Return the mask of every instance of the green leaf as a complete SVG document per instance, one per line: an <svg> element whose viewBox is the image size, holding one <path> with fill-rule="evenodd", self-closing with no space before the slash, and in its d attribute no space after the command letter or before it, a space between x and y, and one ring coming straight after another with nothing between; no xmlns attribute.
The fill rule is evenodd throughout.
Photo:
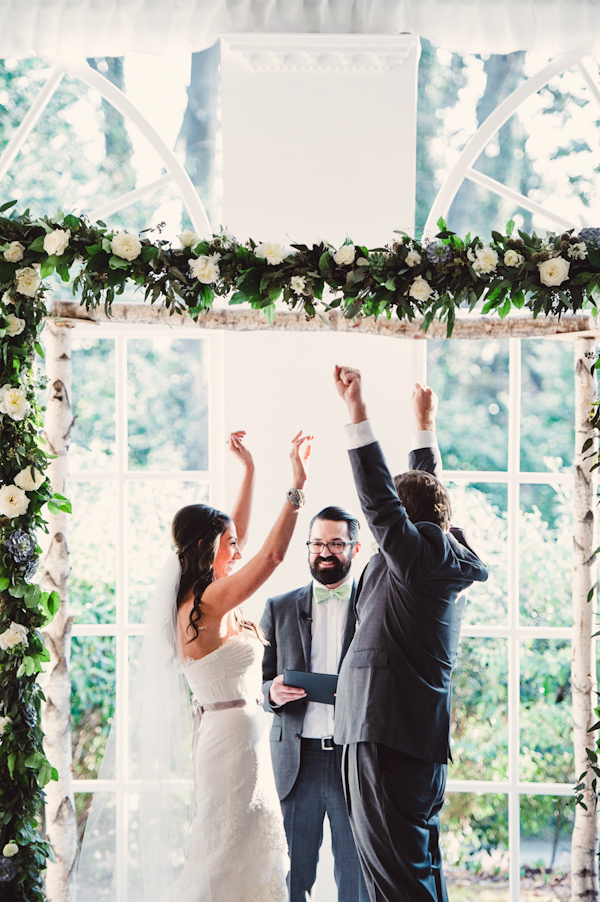
<svg viewBox="0 0 600 902"><path fill-rule="evenodd" d="M41 263L40 272L40 277L43 279L51 275L54 271L58 263L58 257L55 255L50 255Z"/></svg>
<svg viewBox="0 0 600 902"><path fill-rule="evenodd" d="M503 319L507 316L511 309L511 302L509 298L507 298L502 306L498 311L500 318Z"/></svg>
<svg viewBox="0 0 600 902"><path fill-rule="evenodd" d="M10 583L10 582L9 578L5 577L0 577L0 591L3 591L7 589Z"/></svg>
<svg viewBox="0 0 600 902"><path fill-rule="evenodd" d="M29 245L29 251L40 252L44 251L44 235L36 237L33 242Z"/></svg>
<svg viewBox="0 0 600 902"><path fill-rule="evenodd" d="M507 236L511 236L513 231L514 231L515 225L515 221L512 219L507 222L506 229L506 234Z"/></svg>
<svg viewBox="0 0 600 902"><path fill-rule="evenodd" d="M512 302L515 308L519 309L523 308L525 302L525 298L524 294L522 290L518 290L511 293Z"/></svg>
<svg viewBox="0 0 600 902"><path fill-rule="evenodd" d="M16 763L16 752L10 752L7 756L7 764L10 778L13 779L14 775L14 771Z"/></svg>
<svg viewBox="0 0 600 902"><path fill-rule="evenodd" d="M110 269L115 270L128 270L130 267L130 262L113 254L109 259L109 265Z"/></svg>
<svg viewBox="0 0 600 902"><path fill-rule="evenodd" d="M143 246L140 254L140 258L142 262L147 263L151 260L156 258L159 254L159 248L152 246Z"/></svg>
<svg viewBox="0 0 600 902"><path fill-rule="evenodd" d="M12 207L17 204L18 200L13 200L5 203L1 206L0 207L0 213L2 213L6 211Z"/></svg>

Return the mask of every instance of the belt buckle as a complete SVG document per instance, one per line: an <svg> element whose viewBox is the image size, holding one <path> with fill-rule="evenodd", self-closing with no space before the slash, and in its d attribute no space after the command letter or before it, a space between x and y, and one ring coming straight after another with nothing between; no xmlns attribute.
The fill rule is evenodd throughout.
<svg viewBox="0 0 600 902"><path fill-rule="evenodd" d="M334 744L332 735L321 738L320 743L321 741L321 749L330 751L334 750Z"/></svg>

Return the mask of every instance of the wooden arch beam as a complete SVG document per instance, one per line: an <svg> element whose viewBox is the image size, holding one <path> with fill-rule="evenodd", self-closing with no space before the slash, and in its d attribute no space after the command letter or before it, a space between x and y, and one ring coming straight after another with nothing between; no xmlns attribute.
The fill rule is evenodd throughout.
<svg viewBox="0 0 600 902"><path fill-rule="evenodd" d="M388 320L383 316L377 318L346 319L334 310L311 319L302 313L291 311L278 312L272 325L255 310L241 310L235 307L212 310L199 318L196 324L188 315L170 314L162 307L138 303L114 303L109 318L102 309L86 310L76 302L52 300L48 303L48 316L62 321L135 325L146 324L167 324L176 327L246 331L267 330L271 331L336 332L360 333L407 339L446 339L446 323L433 322L426 333L421 330L421 320L399 320L394 317ZM564 314L561 318L543 315L534 320L531 315L514 316L501 320L497 317L472 316L456 319L452 338L478 340L492 338L579 338L600 336L600 326L590 314Z"/></svg>

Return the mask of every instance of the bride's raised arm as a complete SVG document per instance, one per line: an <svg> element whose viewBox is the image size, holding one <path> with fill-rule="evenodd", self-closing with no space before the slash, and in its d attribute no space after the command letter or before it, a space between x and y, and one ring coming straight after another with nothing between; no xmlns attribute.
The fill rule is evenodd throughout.
<svg viewBox="0 0 600 902"><path fill-rule="evenodd" d="M300 431L292 441L292 448L290 456L292 465L292 486L285 496L285 500L279 515L261 548L239 571L212 582L205 590L202 597L202 616L208 618L221 618L255 593L270 576L283 560L293 534L299 511L303 504L303 489L307 479L312 436L304 436Z"/></svg>
<svg viewBox="0 0 600 902"><path fill-rule="evenodd" d="M242 551L247 542L253 495L255 470L252 455L244 443L245 431L240 430L230 433L227 443L229 449L240 462L244 468L244 473L238 494L231 513L231 518L236 527L238 548Z"/></svg>

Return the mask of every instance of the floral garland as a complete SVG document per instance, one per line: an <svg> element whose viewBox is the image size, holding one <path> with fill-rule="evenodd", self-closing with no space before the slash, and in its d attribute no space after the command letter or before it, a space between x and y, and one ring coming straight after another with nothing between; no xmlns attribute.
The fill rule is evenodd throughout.
<svg viewBox="0 0 600 902"><path fill-rule="evenodd" d="M195 320L211 308L215 296L229 296L230 305L248 304L272 321L278 299L312 319L322 310L340 309L347 318L382 315L422 319L425 330L434 319L445 321L450 336L458 307L473 309L481 301L483 313L495 311L503 318L513 309L529 308L534 316L595 307L600 291L600 229L590 228L541 238L514 231L514 222L508 222L505 234L493 232L489 243L467 236L463 241L440 220L436 240L420 241L401 232L389 246L371 250L347 240L339 249L322 242L313 245L239 242L225 230L205 241L189 229L180 235L177 249L161 238L138 237L74 215L34 219L28 213L5 215L15 202L0 207L0 848L0 899L44 900L42 873L51 851L37 831L44 798L43 788L56 774L43 753L40 713L41 692L35 678L49 658L40 631L57 612L61 599L31 582L40 552L34 536L37 528L45 529L44 508L69 511L68 500L52 493L45 471L49 460L41 437L42 411L36 399L34 353L43 354L38 339L46 312L43 280L56 271L88 309L103 305L107 311L129 283L139 286L150 303L160 302L172 313L188 312Z"/></svg>

